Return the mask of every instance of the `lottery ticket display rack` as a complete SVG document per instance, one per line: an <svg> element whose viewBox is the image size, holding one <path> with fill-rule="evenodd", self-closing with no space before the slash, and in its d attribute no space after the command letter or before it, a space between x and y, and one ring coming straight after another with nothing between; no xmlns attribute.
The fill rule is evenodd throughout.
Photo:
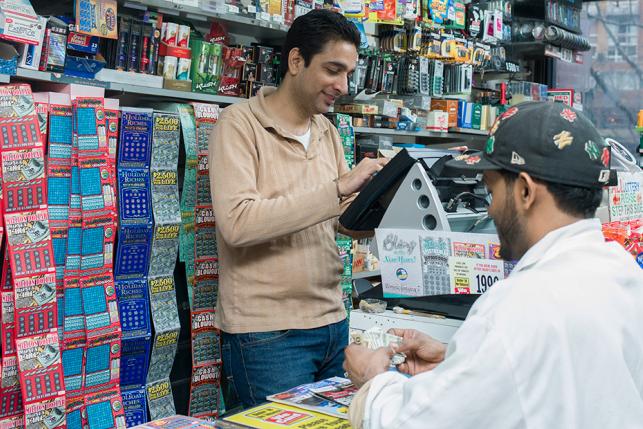
<svg viewBox="0 0 643 429"><path fill-rule="evenodd" d="M167 105L165 110L119 106L118 100L105 98L103 89L71 84L55 92L32 92L29 84L0 85L0 114L2 187L0 235L2 242L2 271L0 427L95 428L127 427L178 413L214 419L225 407L221 398L219 337L214 325L218 270L214 224L208 178L207 137L218 117L219 105L200 103ZM187 166L179 179L179 159Z"/></svg>

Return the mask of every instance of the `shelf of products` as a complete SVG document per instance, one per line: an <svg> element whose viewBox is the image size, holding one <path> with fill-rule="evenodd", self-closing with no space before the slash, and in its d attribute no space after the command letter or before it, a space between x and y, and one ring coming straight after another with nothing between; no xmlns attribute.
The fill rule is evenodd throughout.
<svg viewBox="0 0 643 429"><path fill-rule="evenodd" d="M236 6L225 5L229 8L227 13L218 13L191 6L174 3L166 0L142 0L140 1L124 1L123 5L128 8L142 10L152 9L168 15L178 16L188 20L199 21L209 21L218 20L226 22L229 30L234 33L244 32L251 33L256 37L262 39L270 39L283 38L288 30L287 26L281 23L251 17L242 15L231 10ZM268 13L265 18L271 18Z"/></svg>
<svg viewBox="0 0 643 429"><path fill-rule="evenodd" d="M548 57L558 59L565 62L574 63L581 61L577 57L577 52L541 41L527 41L525 42L515 42L506 48L509 55L518 55L525 58L531 58Z"/></svg>
<svg viewBox="0 0 643 429"><path fill-rule="evenodd" d="M445 139L460 140L464 138L478 138L481 136L486 136L489 132L472 129L458 128L453 128L447 133L443 133L428 131L406 131L393 129L381 128L355 127L353 131L357 134L388 135L411 137Z"/></svg>
<svg viewBox="0 0 643 429"><path fill-rule="evenodd" d="M323 1L256 2L258 7L278 14L259 13L248 3L208 0L67 0L60 2L40 0L34 9L45 19L38 50L22 46L15 75L0 74L0 83L23 83L1 88L0 99L7 108L2 119L16 127L14 111L35 130L39 127L45 132L25 147L14 142L0 146L3 163L37 177L26 185L17 175L4 175L5 183L41 200L27 208L3 198L5 216L39 215L41 220L48 216L50 230L43 252L58 253L47 265L51 291L65 292L61 297L50 294L47 303L33 307L43 315L62 303L61 325L50 326L46 347L58 347L59 355L46 370L65 381L65 392L59 389L47 398L49 410L32 418L44 398L27 397L10 417L22 423L27 414L34 424L47 424L47 414L79 420L87 415L89 427L123 427L152 419L177 412L213 417L225 412L227 399L219 388L222 362L214 320L218 267L208 176L207 138L222 108L253 96L263 85L279 85L279 42L285 38L292 16L323 5ZM512 81L530 75L521 64L509 62L501 46L512 37L504 1L476 5L482 25L471 35L463 1L457 1L457 18L451 19L434 7L417 10L418 18L442 23L439 31L404 30L434 50L432 55L404 54L381 48L399 39L398 30L377 36L375 49L362 50L350 83L351 94L366 89L400 98L410 94L418 96L370 110L348 109L364 125L423 129L419 131L364 127L350 128L347 114L336 123L349 166L356 160L355 135L386 135L400 141L420 141L434 148L465 146L478 149L485 144L487 131L464 127L489 128L503 108L474 88L474 75ZM353 272L352 239L339 236L336 241L345 267L339 283L346 311L351 309L352 280L377 278L381 270ZM3 380L0 397L23 398L26 371L19 371L24 354L8 361L4 359L10 348L2 347L2 370L15 376ZM92 316L96 291L109 312L110 325L97 325ZM6 262L2 278L29 279L40 274ZM111 31L93 40L80 34L95 17ZM367 17L370 24L398 14L394 3L384 3L385 10ZM1 258L33 251L12 239ZM73 101L62 87L73 83L95 88L72 88L83 94ZM458 62L458 53L473 46L474 52L466 63ZM404 80L395 77L419 69L426 75ZM112 6L95 16L83 12L94 11L97 4ZM23 342L42 333L35 330L15 340ZM119 367L107 380L96 372ZM76 30L56 16L78 20ZM32 234L43 234L37 221ZM75 335L88 341L74 344ZM453 39L454 31L467 37ZM489 92L500 92L493 82ZM103 277L84 279L97 272ZM106 362L103 370L93 363Z"/></svg>
<svg viewBox="0 0 643 429"><path fill-rule="evenodd" d="M153 97L161 97L171 99L194 101L202 101L211 103L228 104L233 104L246 99L244 98L224 96L193 92L172 90L168 89L126 84L115 82L107 82L94 79L87 79L74 77L55 73L18 68L16 76L0 75L0 82L4 83L8 83L13 80L38 81L65 84L79 84L103 87L107 91L113 91L132 94L138 94Z"/></svg>
<svg viewBox="0 0 643 429"><path fill-rule="evenodd" d="M447 133L442 133L427 131L406 131L393 129L383 128L355 127L354 130L355 133L363 134L386 135L406 136L419 137L445 138L452 137Z"/></svg>
<svg viewBox="0 0 643 429"><path fill-rule="evenodd" d="M456 127L454 128L450 128L448 132L453 133L467 134L479 136L486 136L490 133L489 132L488 130L481 130L466 128L460 128Z"/></svg>

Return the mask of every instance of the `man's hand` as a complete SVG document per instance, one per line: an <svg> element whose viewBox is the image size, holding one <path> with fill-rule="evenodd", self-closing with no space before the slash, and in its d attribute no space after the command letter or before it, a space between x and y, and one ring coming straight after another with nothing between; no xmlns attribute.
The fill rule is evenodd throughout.
<svg viewBox="0 0 643 429"><path fill-rule="evenodd" d="M355 386L360 387L375 376L388 370L394 353L391 347L383 347L376 350L371 350L366 347L359 345L351 344L345 348L345 359L343 367L347 374Z"/></svg>
<svg viewBox="0 0 643 429"><path fill-rule="evenodd" d="M413 329L392 329L388 332L403 338L403 342L395 348L395 353L405 353L406 358L404 363L398 365L398 369L402 372L413 376L433 369L445 359L446 348L443 344L427 335Z"/></svg>
<svg viewBox="0 0 643 429"><path fill-rule="evenodd" d="M338 190L342 197L344 197L359 191L371 180L374 174L381 170L388 161L388 159L384 158L375 159L369 158L365 158L349 172L340 177L338 183Z"/></svg>

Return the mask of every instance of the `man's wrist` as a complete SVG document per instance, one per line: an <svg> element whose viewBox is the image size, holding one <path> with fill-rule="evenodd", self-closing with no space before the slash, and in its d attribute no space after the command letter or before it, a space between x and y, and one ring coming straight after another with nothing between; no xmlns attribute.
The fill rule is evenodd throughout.
<svg viewBox="0 0 643 429"><path fill-rule="evenodd" d="M338 178L334 180L335 183L337 196L339 200L342 200L344 197L340 189L339 180L339 178Z"/></svg>

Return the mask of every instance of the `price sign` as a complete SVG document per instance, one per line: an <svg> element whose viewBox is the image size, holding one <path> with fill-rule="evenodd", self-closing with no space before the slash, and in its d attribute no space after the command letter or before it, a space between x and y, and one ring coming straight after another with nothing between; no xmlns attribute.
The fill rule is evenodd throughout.
<svg viewBox="0 0 643 429"><path fill-rule="evenodd" d="M498 281L504 279L504 262L500 260L479 259L460 257L449 257L448 259L450 278L451 294L481 294L485 292L490 288Z"/></svg>

